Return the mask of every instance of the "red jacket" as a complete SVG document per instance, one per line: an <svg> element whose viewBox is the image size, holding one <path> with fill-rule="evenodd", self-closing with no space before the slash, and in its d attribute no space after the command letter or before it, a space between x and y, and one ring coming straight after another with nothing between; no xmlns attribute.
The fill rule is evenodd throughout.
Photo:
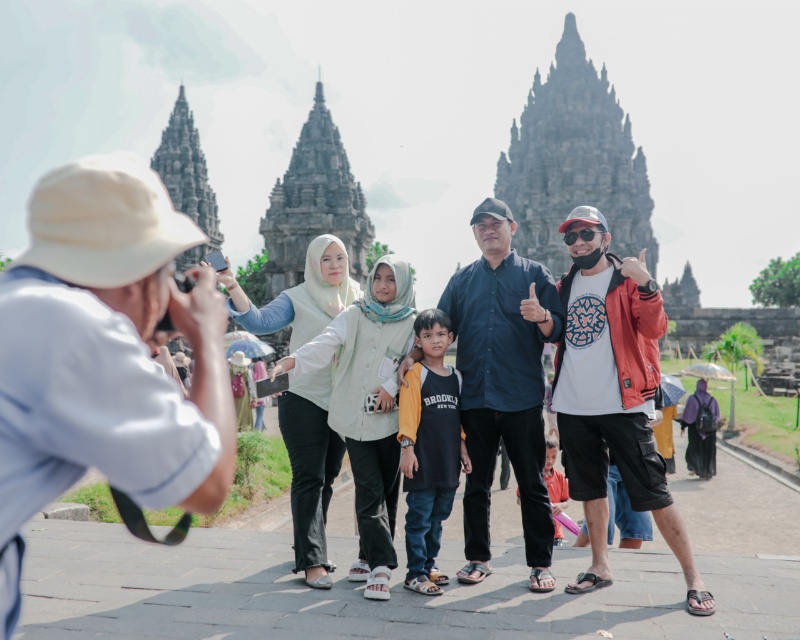
<svg viewBox="0 0 800 640"><path fill-rule="evenodd" d="M622 275L619 268L615 267L605 301L612 346L616 364L623 407L627 409L642 404L653 397L660 382L660 354L658 340L666 334L668 319L663 307L663 299L659 290L652 294L641 294L635 281ZM573 265L570 270L557 284L565 314L568 309L571 287L577 268ZM555 367L554 390L557 383L566 343L562 340L558 345L554 363ZM617 262L621 262L617 256L610 254Z"/></svg>

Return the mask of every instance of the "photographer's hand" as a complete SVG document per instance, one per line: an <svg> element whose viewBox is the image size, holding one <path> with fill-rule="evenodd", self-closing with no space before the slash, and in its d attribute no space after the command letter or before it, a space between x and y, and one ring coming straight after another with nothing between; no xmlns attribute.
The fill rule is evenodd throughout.
<svg viewBox="0 0 800 640"><path fill-rule="evenodd" d="M203 482L180 506L190 511L205 513L214 512L224 499L233 481L236 462L237 423L232 394L230 390L230 379L222 339L227 328L228 318L224 303L224 298L217 289L216 274L210 267L197 267L188 272L196 281L196 285L189 294L179 291L174 281L170 281L170 292L169 313L174 325L185 337L193 349L194 370L190 395L191 400L217 429L220 437L221 455L215 467Z"/></svg>

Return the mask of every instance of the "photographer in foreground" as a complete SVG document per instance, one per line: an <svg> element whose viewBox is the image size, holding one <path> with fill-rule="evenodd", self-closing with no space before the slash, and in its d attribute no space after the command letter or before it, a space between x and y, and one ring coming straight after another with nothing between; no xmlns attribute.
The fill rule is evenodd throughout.
<svg viewBox="0 0 800 640"><path fill-rule="evenodd" d="M197 284L189 294L179 291L174 278L174 256L208 240L189 218L175 211L165 187L143 158L121 153L86 158L54 170L38 181L29 203L30 247L0 279L0 515L0 632L9 639L20 614L19 580L24 544L18 532L29 518L71 487L92 465L141 506L157 509L176 504L192 512L213 513L223 503L235 474L236 424L222 339L228 320L212 268L198 268L191 273ZM173 325L194 347L195 373L189 403L173 380L167 378L150 355L157 344L156 325L168 310Z"/></svg>

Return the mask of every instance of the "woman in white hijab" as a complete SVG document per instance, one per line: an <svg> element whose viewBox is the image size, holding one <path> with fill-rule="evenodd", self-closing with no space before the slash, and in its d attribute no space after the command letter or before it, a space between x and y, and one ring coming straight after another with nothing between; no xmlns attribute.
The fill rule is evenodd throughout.
<svg viewBox="0 0 800 640"><path fill-rule="evenodd" d="M346 444L328 425L328 413L332 384L332 367L328 366L318 372L292 381L290 390L279 398L279 425L288 452L293 473L291 499L294 533L295 565L294 572L305 571L305 582L313 588L330 589L333 583L327 572L334 570L328 559L325 524L332 493L332 484L340 472ZM237 283L231 269L218 273L218 281L229 291L228 311L237 323L256 335L269 334L291 326L290 353L295 351L322 332L332 319L361 296L360 286L349 277L349 262L345 246L339 238L326 234L313 239L307 250L304 283L284 291L274 301L258 310Z"/></svg>

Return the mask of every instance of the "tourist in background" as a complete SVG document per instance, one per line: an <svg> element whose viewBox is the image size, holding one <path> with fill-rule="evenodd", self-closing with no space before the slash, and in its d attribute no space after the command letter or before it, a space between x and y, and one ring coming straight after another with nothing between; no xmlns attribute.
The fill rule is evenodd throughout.
<svg viewBox="0 0 800 640"><path fill-rule="evenodd" d="M332 384L332 366L329 360L319 371L292 382L291 388L278 399L279 427L288 451L292 471L291 504L294 534L295 572L304 571L307 584L313 588L329 589L333 582L327 574L335 568L329 560L325 527L334 481L340 472L345 451L344 441L329 428L328 417ZM360 297L360 286L349 277L350 268L345 246L339 238L326 234L312 239L307 251L303 283L284 291L273 301L260 309L256 308L239 285L231 269L220 272L216 278L229 292L228 309L230 316L247 330L257 335L274 333L287 326L292 328L289 349L293 352L323 331L333 318Z"/></svg>
<svg viewBox="0 0 800 640"><path fill-rule="evenodd" d="M179 376L184 388L188 391L191 387L191 376L190 369L191 359L187 357L184 352L180 351L174 354L173 359Z"/></svg>
<svg viewBox="0 0 800 640"><path fill-rule="evenodd" d="M546 458L544 470L544 477L551 503L553 516L561 515L569 507L569 494L568 483L563 472L555 468L559 446L558 439L548 436L546 440ZM564 546L563 526L554 518L554 546ZM521 504L521 492L517 487L517 505Z"/></svg>
<svg viewBox="0 0 800 640"><path fill-rule="evenodd" d="M703 406L711 410L715 423L719 423L720 417L719 406L716 399L707 392L707 380L701 379L697 381L695 393L687 399L683 414L680 420L681 428L681 436L688 427L688 444L685 456L689 473L695 475L704 480L711 480L716 474L716 432L710 433L702 433L698 424Z"/></svg>
<svg viewBox="0 0 800 640"><path fill-rule="evenodd" d="M557 424L557 414L552 408L552 385L554 378L554 371L548 371L546 375L543 411L546 432L548 437L552 437L558 440L559 436Z"/></svg>
<svg viewBox="0 0 800 640"><path fill-rule="evenodd" d="M264 419L264 413L266 408L272 405L270 397L264 398L260 398L256 396L255 405L255 431L262 432L265 430ZM263 361L263 357L254 357L251 367L251 373L255 382L268 378L266 366Z"/></svg>
<svg viewBox="0 0 800 640"><path fill-rule="evenodd" d="M175 380L180 387L184 397L188 397L187 388L183 383L181 375L181 369L177 364L171 355L168 349L165 345L161 345L155 347L151 355L154 360L161 366L164 373L168 378Z"/></svg>
<svg viewBox="0 0 800 640"><path fill-rule="evenodd" d="M667 472L667 474L676 474L676 466L674 456L674 442L673 433L674 427L673 422L677 416L677 405L672 405L663 407L661 418L654 421L652 425L659 452L665 460Z"/></svg>
<svg viewBox="0 0 800 640"><path fill-rule="evenodd" d="M248 432L254 430L254 411L256 395L253 377L249 368L251 361L242 351L235 351L232 356L228 358L232 391L237 418L239 432Z"/></svg>

